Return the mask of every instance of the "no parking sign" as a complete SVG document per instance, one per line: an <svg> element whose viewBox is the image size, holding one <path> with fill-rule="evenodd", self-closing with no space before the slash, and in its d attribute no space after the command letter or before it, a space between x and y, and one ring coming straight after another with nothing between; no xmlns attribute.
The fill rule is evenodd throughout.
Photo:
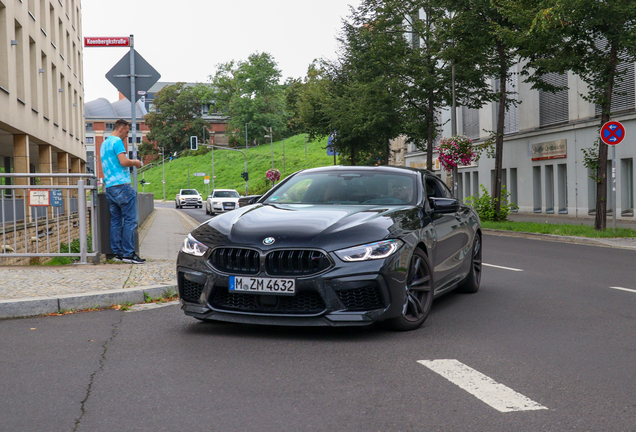
<svg viewBox="0 0 636 432"><path fill-rule="evenodd" d="M624 139L626 134L624 126L620 122L614 121L609 121L602 126L600 135L601 139L605 144L610 145L616 145L621 143Z"/></svg>

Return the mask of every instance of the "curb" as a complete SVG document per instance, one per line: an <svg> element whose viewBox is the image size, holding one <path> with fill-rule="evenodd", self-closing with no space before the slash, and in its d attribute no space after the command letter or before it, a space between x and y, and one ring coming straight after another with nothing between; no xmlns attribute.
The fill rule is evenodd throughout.
<svg viewBox="0 0 636 432"><path fill-rule="evenodd" d="M171 289L177 293L179 287L175 284L166 284L164 285L155 285L135 288L121 289L83 293L79 295L72 294L53 297L40 297L5 300L0 300L0 319L30 317L58 313L69 310L78 310L109 307L113 305L129 303L134 304L145 303L145 294L154 298L162 296L166 290Z"/></svg>
<svg viewBox="0 0 636 432"><path fill-rule="evenodd" d="M535 240L567 243L587 245L601 247L607 247L630 250L636 250L636 246L621 245L611 241L610 239L596 239L584 237L568 236L563 236L551 234L532 233L482 228L482 233L499 236L522 238Z"/></svg>

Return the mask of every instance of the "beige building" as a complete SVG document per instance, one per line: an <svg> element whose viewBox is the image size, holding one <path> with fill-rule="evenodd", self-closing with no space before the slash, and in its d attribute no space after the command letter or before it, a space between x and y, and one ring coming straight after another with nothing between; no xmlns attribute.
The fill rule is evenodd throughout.
<svg viewBox="0 0 636 432"><path fill-rule="evenodd" d="M0 172L76 173L85 172L86 160L83 89L81 14L80 0L0 0L0 158ZM17 178L14 184L22 184L29 180Z"/></svg>

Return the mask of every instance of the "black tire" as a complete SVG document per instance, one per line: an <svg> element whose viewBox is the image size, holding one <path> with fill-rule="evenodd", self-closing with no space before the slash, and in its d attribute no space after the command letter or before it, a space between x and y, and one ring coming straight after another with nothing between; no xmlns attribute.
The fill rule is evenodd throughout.
<svg viewBox="0 0 636 432"><path fill-rule="evenodd" d="M399 331L408 331L416 329L422 325L428 316L432 307L434 292L434 285L432 269L428 258L424 252L420 249L416 249L411 259L407 276L407 282L405 288L405 296L401 316L388 320L387 323L391 329Z"/></svg>
<svg viewBox="0 0 636 432"><path fill-rule="evenodd" d="M179 209L179 205L175 202L175 208L178 209Z"/></svg>
<svg viewBox="0 0 636 432"><path fill-rule="evenodd" d="M474 293L478 292L480 286L482 269L482 249L481 234L476 233L472 249L471 263L470 270L468 274L458 287L458 291L462 293Z"/></svg>
<svg viewBox="0 0 636 432"><path fill-rule="evenodd" d="M206 215L207 215L211 214L209 213L209 209L207 205L206 206L205 211Z"/></svg>

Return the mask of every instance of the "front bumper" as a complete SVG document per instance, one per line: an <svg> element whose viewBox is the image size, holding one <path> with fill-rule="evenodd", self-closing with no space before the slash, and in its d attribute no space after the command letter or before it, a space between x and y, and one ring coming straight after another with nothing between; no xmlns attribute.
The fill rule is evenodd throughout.
<svg viewBox="0 0 636 432"><path fill-rule="evenodd" d="M279 296L268 294L236 293L228 291L229 275L218 272L205 259L179 253L177 272L181 307L185 314L199 319L251 324L301 326L363 326L400 315L404 299L406 275L400 262L403 258L399 254L381 263L373 262L339 264L318 275L296 278L297 293L293 296ZM260 273L259 277L272 277Z"/></svg>
<svg viewBox="0 0 636 432"><path fill-rule="evenodd" d="M239 208L238 203L234 204L234 203L227 204L229 203L224 203L220 204L212 204L211 208L213 212L217 213L221 213L231 211L237 208Z"/></svg>

